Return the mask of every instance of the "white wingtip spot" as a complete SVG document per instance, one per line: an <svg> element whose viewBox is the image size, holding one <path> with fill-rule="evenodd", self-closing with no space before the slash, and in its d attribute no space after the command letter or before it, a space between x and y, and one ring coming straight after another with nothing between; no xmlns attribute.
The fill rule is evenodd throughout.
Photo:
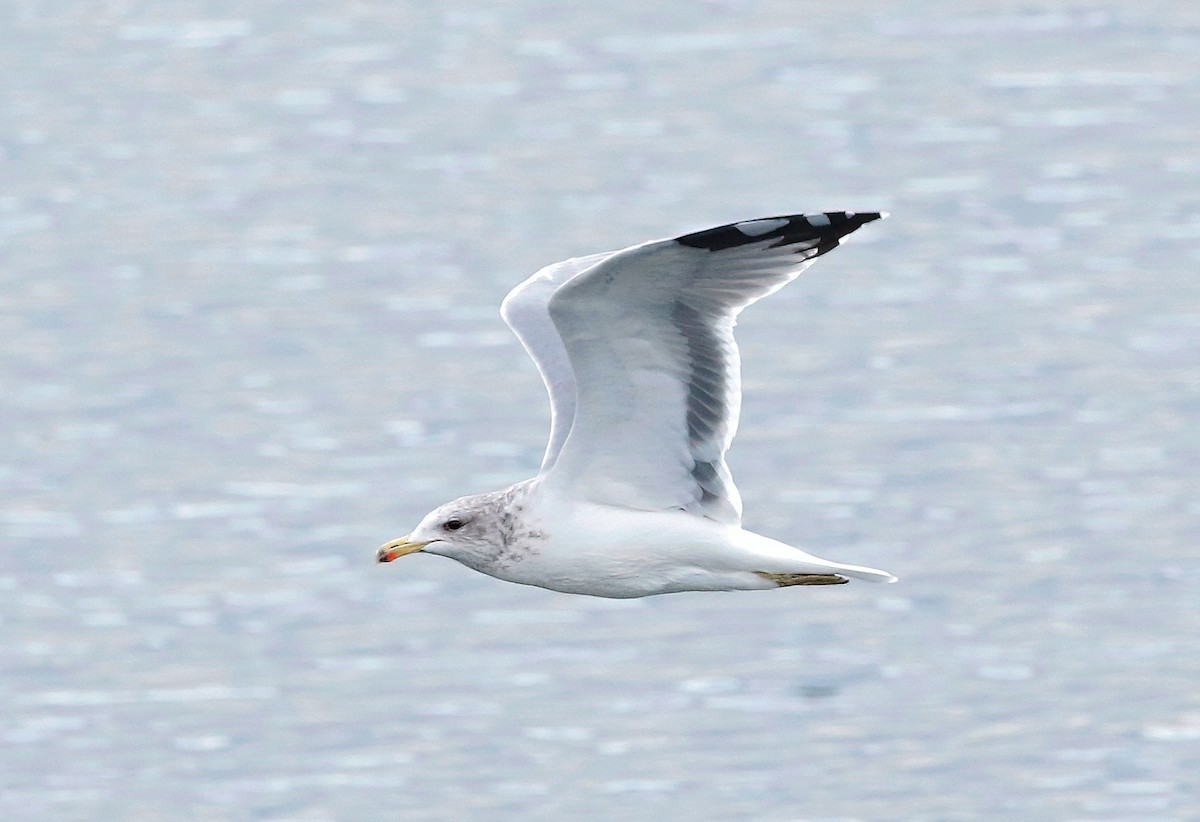
<svg viewBox="0 0 1200 822"><path fill-rule="evenodd" d="M831 225L829 217L824 214L814 214L812 215L805 215L805 218L812 227L825 227Z"/></svg>
<svg viewBox="0 0 1200 822"><path fill-rule="evenodd" d="M762 219L742 222L735 224L735 227L745 235L751 237L761 236L784 226L789 222L785 217L778 219Z"/></svg>

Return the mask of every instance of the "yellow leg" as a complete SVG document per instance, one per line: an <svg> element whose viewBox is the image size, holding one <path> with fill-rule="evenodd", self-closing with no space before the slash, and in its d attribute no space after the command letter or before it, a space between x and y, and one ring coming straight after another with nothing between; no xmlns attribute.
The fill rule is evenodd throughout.
<svg viewBox="0 0 1200 822"><path fill-rule="evenodd" d="M776 582L778 586L782 587L802 585L835 585L849 582L848 578L833 574L808 574L760 572L755 573L764 578Z"/></svg>

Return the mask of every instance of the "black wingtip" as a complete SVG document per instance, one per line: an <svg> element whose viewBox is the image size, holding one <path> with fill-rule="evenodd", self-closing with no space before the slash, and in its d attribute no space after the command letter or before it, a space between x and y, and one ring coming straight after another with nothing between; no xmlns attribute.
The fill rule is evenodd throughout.
<svg viewBox="0 0 1200 822"><path fill-rule="evenodd" d="M739 222L681 236L675 240L685 246L713 251L718 251L773 239L772 248L803 243L805 250L816 246L818 256L837 246L841 239L867 223L888 217L886 212L825 212L812 214L783 215Z"/></svg>

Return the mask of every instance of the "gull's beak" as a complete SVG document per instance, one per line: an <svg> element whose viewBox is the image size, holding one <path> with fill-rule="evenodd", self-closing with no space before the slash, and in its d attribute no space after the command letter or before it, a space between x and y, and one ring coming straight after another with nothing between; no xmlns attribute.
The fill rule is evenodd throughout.
<svg viewBox="0 0 1200 822"><path fill-rule="evenodd" d="M381 563L390 562L406 555L420 551L434 540L420 541L412 541L408 535L382 545L377 552L377 561Z"/></svg>

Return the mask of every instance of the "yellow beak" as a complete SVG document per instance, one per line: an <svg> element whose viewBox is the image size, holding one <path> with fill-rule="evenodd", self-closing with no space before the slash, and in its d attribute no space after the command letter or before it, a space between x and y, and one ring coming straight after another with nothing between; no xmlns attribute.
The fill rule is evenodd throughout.
<svg viewBox="0 0 1200 822"><path fill-rule="evenodd" d="M409 535L383 544L377 551L377 561L381 563L390 562L406 555L420 551L432 541L411 541Z"/></svg>

